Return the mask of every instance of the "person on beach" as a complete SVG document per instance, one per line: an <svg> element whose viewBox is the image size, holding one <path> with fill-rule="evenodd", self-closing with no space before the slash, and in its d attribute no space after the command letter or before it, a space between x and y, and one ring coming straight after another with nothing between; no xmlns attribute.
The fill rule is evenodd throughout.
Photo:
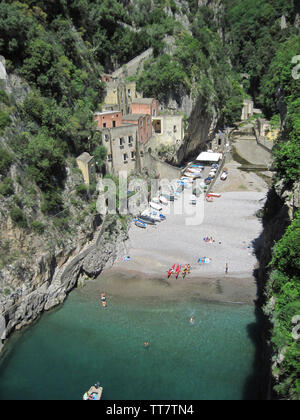
<svg viewBox="0 0 300 420"><path fill-rule="evenodd" d="M228 274L228 263L226 263L225 268L225 274Z"/></svg>

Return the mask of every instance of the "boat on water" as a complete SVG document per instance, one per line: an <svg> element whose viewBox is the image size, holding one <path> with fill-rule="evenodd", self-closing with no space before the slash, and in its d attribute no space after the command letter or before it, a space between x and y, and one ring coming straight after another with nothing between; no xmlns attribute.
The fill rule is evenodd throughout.
<svg viewBox="0 0 300 420"><path fill-rule="evenodd" d="M89 390L83 395L83 400L100 400L102 396L103 391L103 387L100 387L100 385L98 383L93 386L91 386Z"/></svg>
<svg viewBox="0 0 300 420"><path fill-rule="evenodd" d="M150 207L151 207L156 210L159 211L163 210L162 209L162 206L161 205L156 203L152 201L150 201Z"/></svg>
<svg viewBox="0 0 300 420"><path fill-rule="evenodd" d="M142 228L146 228L146 223L139 219L134 219L135 225L138 227Z"/></svg>
<svg viewBox="0 0 300 420"><path fill-rule="evenodd" d="M210 197L206 196L206 201L209 202L213 202L213 197Z"/></svg>

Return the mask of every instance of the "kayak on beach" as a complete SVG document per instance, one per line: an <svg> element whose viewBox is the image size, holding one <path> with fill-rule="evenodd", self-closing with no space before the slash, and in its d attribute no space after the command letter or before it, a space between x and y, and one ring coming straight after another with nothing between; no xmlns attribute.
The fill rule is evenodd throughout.
<svg viewBox="0 0 300 420"><path fill-rule="evenodd" d="M170 268L168 272L167 277L168 279L174 272L175 268L175 264L173 264L172 268Z"/></svg>

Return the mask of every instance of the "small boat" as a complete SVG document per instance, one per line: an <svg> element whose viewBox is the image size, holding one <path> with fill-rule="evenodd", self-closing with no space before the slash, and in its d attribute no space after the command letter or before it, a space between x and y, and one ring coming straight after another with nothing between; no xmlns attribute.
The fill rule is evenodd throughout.
<svg viewBox="0 0 300 420"><path fill-rule="evenodd" d="M135 223L136 226L142 228L146 228L146 223L141 220L137 219L134 219Z"/></svg>
<svg viewBox="0 0 300 420"><path fill-rule="evenodd" d="M197 199L196 195L192 194L191 197L191 204L196 205L196 201Z"/></svg>
<svg viewBox="0 0 300 420"><path fill-rule="evenodd" d="M209 197L213 197L217 198L221 197L221 194L213 193L209 193L205 196Z"/></svg>
<svg viewBox="0 0 300 420"><path fill-rule="evenodd" d="M146 224L155 225L155 220L149 216L141 216L137 219L140 221L146 223Z"/></svg>
<svg viewBox="0 0 300 420"><path fill-rule="evenodd" d="M220 179L224 181L225 180L227 179L227 174L224 170L220 177Z"/></svg>
<svg viewBox="0 0 300 420"><path fill-rule="evenodd" d="M199 170L195 168L189 168L188 167L187 172L193 173L191 174L201 175L201 170Z"/></svg>
<svg viewBox="0 0 300 420"><path fill-rule="evenodd" d="M195 174L189 172L185 172L184 175L184 176L190 178L194 178L192 179L196 178Z"/></svg>
<svg viewBox="0 0 300 420"><path fill-rule="evenodd" d="M175 268L175 264L173 264L172 268L170 268L168 272L167 277L168 279L174 272Z"/></svg>
<svg viewBox="0 0 300 420"><path fill-rule="evenodd" d="M158 197L154 197L153 199L152 197L152 202L158 204L160 204L160 199Z"/></svg>
<svg viewBox="0 0 300 420"><path fill-rule="evenodd" d="M180 273L180 265L177 265L177 267L175 271L176 279L177 279Z"/></svg>
<svg viewBox="0 0 300 420"><path fill-rule="evenodd" d="M152 201L149 203L152 208L158 211L161 211L162 209L161 205L156 203Z"/></svg>
<svg viewBox="0 0 300 420"><path fill-rule="evenodd" d="M154 219L155 221L160 222L161 222L161 219L159 215L156 211L154 211L148 216Z"/></svg>
<svg viewBox="0 0 300 420"><path fill-rule="evenodd" d="M159 199L161 203L167 205L168 204L168 200L163 196L160 196Z"/></svg>
<svg viewBox="0 0 300 420"><path fill-rule="evenodd" d="M206 201L209 202L213 202L213 198L211 197L206 196Z"/></svg>
<svg viewBox="0 0 300 420"><path fill-rule="evenodd" d="M159 215L161 219L162 220L166 220L166 216L160 213Z"/></svg>
<svg viewBox="0 0 300 420"><path fill-rule="evenodd" d="M197 167L191 166L191 167L187 169L187 171L192 172L198 173L202 172L202 171L204 168L204 166L201 166Z"/></svg>
<svg viewBox="0 0 300 420"><path fill-rule="evenodd" d="M103 387L100 387L100 385L98 383L93 386L91 386L89 390L83 395L83 400L100 400L103 392Z"/></svg>

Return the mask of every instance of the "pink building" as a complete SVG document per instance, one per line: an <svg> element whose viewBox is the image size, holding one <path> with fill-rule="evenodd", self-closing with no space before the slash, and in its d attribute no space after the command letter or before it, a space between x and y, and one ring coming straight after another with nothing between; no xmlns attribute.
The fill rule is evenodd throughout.
<svg viewBox="0 0 300 420"><path fill-rule="evenodd" d="M144 144L146 144L152 135L152 132L151 117L148 113L148 115L144 114L130 114L128 115L124 115L123 118L123 123L134 124L138 126L138 142Z"/></svg>
<svg viewBox="0 0 300 420"><path fill-rule="evenodd" d="M152 98L137 98L132 100L131 109L132 114L147 114L151 116L152 117L154 117L158 116L159 110L159 103L156 99Z"/></svg>
<svg viewBox="0 0 300 420"><path fill-rule="evenodd" d="M97 128L109 128L118 127L122 125L122 115L121 111L106 111L102 112L98 112L94 113L94 120L95 120L97 124Z"/></svg>

